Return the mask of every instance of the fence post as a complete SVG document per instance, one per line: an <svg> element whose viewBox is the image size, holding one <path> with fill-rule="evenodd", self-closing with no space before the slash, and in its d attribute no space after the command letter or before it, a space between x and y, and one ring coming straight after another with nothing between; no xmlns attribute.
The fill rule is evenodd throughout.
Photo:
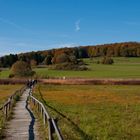
<svg viewBox="0 0 140 140"><path fill-rule="evenodd" d="M41 113L43 119L43 108L41 106Z"/></svg>
<svg viewBox="0 0 140 140"><path fill-rule="evenodd" d="M11 101L10 101L8 105L8 109L10 112Z"/></svg>
<svg viewBox="0 0 140 140"><path fill-rule="evenodd" d="M8 116L7 111L7 104L5 107L5 110L6 120Z"/></svg>
<svg viewBox="0 0 140 140"><path fill-rule="evenodd" d="M43 120L44 126L45 128L47 124L48 126L48 136L49 140L53 140L54 138L53 139L53 134L56 133L56 135L59 140L63 140L63 138L56 123L57 123L57 121L49 116L49 115L46 109L42 103L37 99L31 95L30 98L32 99L29 101L33 102L34 106L35 104L35 108L40 114L41 112L41 116Z"/></svg>
<svg viewBox="0 0 140 140"><path fill-rule="evenodd" d="M35 107L35 100L33 98L33 103Z"/></svg>
<svg viewBox="0 0 140 140"><path fill-rule="evenodd" d="M47 122L48 120L48 130L49 140L53 140L53 131L52 133L53 127L52 129L53 126L51 120L51 118L48 118Z"/></svg>
<svg viewBox="0 0 140 140"><path fill-rule="evenodd" d="M46 117L47 119L45 112L44 113L44 127L46 124Z"/></svg>
<svg viewBox="0 0 140 140"><path fill-rule="evenodd" d="M39 113L39 102L37 105L38 111Z"/></svg>

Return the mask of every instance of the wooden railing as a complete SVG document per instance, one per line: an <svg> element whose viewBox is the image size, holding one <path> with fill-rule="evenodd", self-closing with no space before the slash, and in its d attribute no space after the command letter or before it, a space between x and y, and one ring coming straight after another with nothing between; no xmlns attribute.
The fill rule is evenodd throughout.
<svg viewBox="0 0 140 140"><path fill-rule="evenodd" d="M39 113L40 111L44 124L45 127L48 123L48 130L49 140L53 140L53 134L55 133L57 137L59 140L63 140L63 138L58 127L56 122L55 119L51 118L48 112L43 104L44 103L42 103L37 99L31 95L31 92L29 95L29 100L35 107L35 109L36 107Z"/></svg>
<svg viewBox="0 0 140 140"><path fill-rule="evenodd" d="M8 118L14 104L16 100L16 97L17 99L19 95L20 97L24 91L26 87L25 87L21 88L21 89L16 91L13 95L12 94L0 109L1 110L3 111L6 119Z"/></svg>

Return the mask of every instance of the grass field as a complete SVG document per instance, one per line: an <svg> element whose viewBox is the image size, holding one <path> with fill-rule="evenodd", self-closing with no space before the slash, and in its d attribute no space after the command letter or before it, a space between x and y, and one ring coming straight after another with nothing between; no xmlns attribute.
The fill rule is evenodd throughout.
<svg viewBox="0 0 140 140"><path fill-rule="evenodd" d="M37 75L44 78L49 76L50 77L64 77L62 76L71 77L77 77L94 78L140 78L140 58L114 58L114 62L116 62L112 65L95 64L97 63L95 62L103 58L93 58L93 60L88 59L84 59L84 60L89 68L91 70L87 71L63 71L53 70L49 70L46 68L39 68L35 69Z"/></svg>
<svg viewBox="0 0 140 140"><path fill-rule="evenodd" d="M81 86L53 85L43 85L37 87L35 91L35 96L41 99L41 95L45 105L49 106L48 108L52 116L58 118L58 123L63 135L65 139L70 140L101 140L139 140L140 136L140 95L139 90L140 92L140 86L95 86L85 85ZM42 92L39 95L39 90Z"/></svg>
<svg viewBox="0 0 140 140"><path fill-rule="evenodd" d="M36 71L38 77L44 78L51 77L64 77L62 76L71 77L77 77L94 78L140 78L140 57L138 58L125 58L115 57L117 58L113 58L115 63L112 65L108 65L98 64L96 63L97 61L103 59L101 58L93 58L93 60L89 59L84 59L85 64L86 63L90 70L88 71L64 71L54 70L50 70L47 68L35 68L34 71ZM8 78L9 74L9 70L5 70L1 72L0 73L0 78Z"/></svg>
<svg viewBox="0 0 140 140"><path fill-rule="evenodd" d="M0 85L0 107L2 107L2 106L8 98L8 97L14 93L14 92L22 87L22 85ZM2 128L4 125L4 117L2 112L0 109L0 137L2 132Z"/></svg>
<svg viewBox="0 0 140 140"><path fill-rule="evenodd" d="M9 96L13 94L14 92L22 87L22 85L0 85L0 106L3 105L3 104Z"/></svg>

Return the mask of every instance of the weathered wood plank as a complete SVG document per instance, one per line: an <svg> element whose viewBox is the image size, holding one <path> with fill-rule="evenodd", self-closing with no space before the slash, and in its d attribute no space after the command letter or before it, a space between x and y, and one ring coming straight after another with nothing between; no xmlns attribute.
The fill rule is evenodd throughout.
<svg viewBox="0 0 140 140"><path fill-rule="evenodd" d="M37 129L37 121L35 117L34 117L32 112L31 112L27 106L26 101L28 96L29 90L25 90L27 91L24 91L23 95L22 95L20 100L13 109L13 117L9 122L8 121L6 126L7 126L5 130L6 138L3 139L8 140L32 140L36 139L34 140L39 140L39 135Z"/></svg>

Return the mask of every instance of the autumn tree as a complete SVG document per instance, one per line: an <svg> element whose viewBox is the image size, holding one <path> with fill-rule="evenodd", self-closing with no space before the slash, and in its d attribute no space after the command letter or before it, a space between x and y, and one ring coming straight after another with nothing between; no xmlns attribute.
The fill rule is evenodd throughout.
<svg viewBox="0 0 140 140"><path fill-rule="evenodd" d="M63 53L59 55L53 57L52 62L53 64L57 64L62 63L69 62L69 56L67 54Z"/></svg>
<svg viewBox="0 0 140 140"><path fill-rule="evenodd" d="M17 62L13 64L11 68L11 72L10 77L11 75L15 77L20 77L33 76L34 72L32 71L31 67L27 62L21 61L17 61Z"/></svg>
<svg viewBox="0 0 140 140"><path fill-rule="evenodd" d="M47 65L51 65L52 63L52 56L51 55L47 55L43 62L43 64Z"/></svg>

